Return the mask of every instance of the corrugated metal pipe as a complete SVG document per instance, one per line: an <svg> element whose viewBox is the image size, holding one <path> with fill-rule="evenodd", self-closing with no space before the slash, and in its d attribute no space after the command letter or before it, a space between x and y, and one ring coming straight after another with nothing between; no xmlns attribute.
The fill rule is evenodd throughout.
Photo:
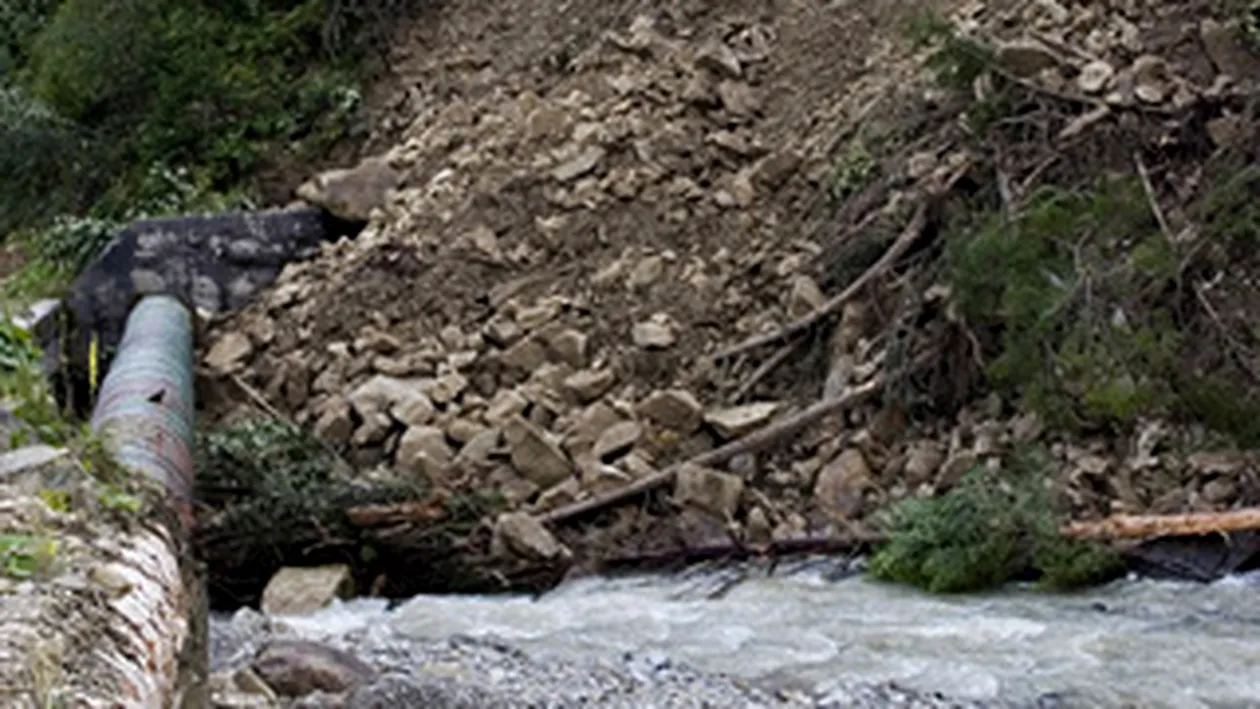
<svg viewBox="0 0 1260 709"><path fill-rule="evenodd" d="M128 316L123 336L99 392L90 425L107 442L110 451L119 464L135 472L149 476L168 492L171 509L177 513L187 529L191 524L194 466L193 450L194 440L193 320L190 310L177 298L166 295L150 295L140 299Z"/></svg>

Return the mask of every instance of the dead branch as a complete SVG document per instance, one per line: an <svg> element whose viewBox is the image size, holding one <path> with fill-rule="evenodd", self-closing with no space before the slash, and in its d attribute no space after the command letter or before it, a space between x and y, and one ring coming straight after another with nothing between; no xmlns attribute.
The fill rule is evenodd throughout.
<svg viewBox="0 0 1260 709"><path fill-rule="evenodd" d="M692 547L674 548L655 552L627 555L598 560L595 564L600 571L614 571L622 569L646 570L677 566L685 566L715 560L744 560L756 557L775 559L781 557L803 554L836 554L861 552L885 540L882 535L867 533L854 533L837 536L809 537L796 539L776 540L763 544L747 544L734 541L730 542Z"/></svg>
<svg viewBox="0 0 1260 709"><path fill-rule="evenodd" d="M539 520L545 524L555 524L602 509L669 484L680 469L687 465L702 466L718 465L739 454L762 450L809 425L832 414L862 403L882 391L883 377L877 376L867 383L842 395L822 400L807 408L719 447L640 479L631 484L604 494L570 504L540 515Z"/></svg>
<svg viewBox="0 0 1260 709"><path fill-rule="evenodd" d="M747 396L758 383L773 371L796 351L804 341L802 338L795 338L783 346L770 358L761 365L745 380L732 396L731 402L736 405Z"/></svg>
<svg viewBox="0 0 1260 709"><path fill-rule="evenodd" d="M1064 537L1080 539L1108 540L1210 535L1256 530L1260 530L1260 508L1246 508L1231 511L1166 515L1117 515L1094 521L1080 521L1067 524L1060 530Z"/></svg>
<svg viewBox="0 0 1260 709"><path fill-rule="evenodd" d="M1133 158L1136 169L1146 197L1150 210L1169 245L1175 245L1173 234L1166 219L1164 212L1159 203L1147 168L1139 154L1135 152Z"/></svg>
<svg viewBox="0 0 1260 709"><path fill-rule="evenodd" d="M259 391L248 383L238 373L232 373L228 375L231 382L261 411L276 420L284 423L294 428L299 428L295 421L277 408ZM348 474L353 469L337 450L325 441L316 437L317 442L331 457L341 472Z"/></svg>
<svg viewBox="0 0 1260 709"><path fill-rule="evenodd" d="M712 356L716 360L723 360L753 349L785 340L807 330L839 310L863 290L869 283L889 269L901 257L920 236L927 225L927 204L920 204L907 226L879 260L842 292L808 314L772 332L756 336L720 351Z"/></svg>
<svg viewBox="0 0 1260 709"><path fill-rule="evenodd" d="M420 522L429 523L447 518L449 515L445 506L446 500L444 495L439 495L427 501L411 502L383 505L367 505L352 507L346 510L347 522L356 527L378 527L391 524Z"/></svg>

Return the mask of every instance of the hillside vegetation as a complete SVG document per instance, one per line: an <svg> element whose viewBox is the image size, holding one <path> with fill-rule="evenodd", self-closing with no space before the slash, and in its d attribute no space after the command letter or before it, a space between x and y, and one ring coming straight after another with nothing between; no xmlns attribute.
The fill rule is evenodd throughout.
<svg viewBox="0 0 1260 709"><path fill-rule="evenodd" d="M360 127L361 80L371 74L389 23L406 8L402 0L118 0L17 0L0 7L0 175L0 233L10 242L21 241L30 259L23 277L9 281L9 290L31 294L54 290L101 248L113 225L142 216L217 209L285 195L263 193L263 177L317 162L334 144L351 138ZM277 178L288 189L304 174Z"/></svg>

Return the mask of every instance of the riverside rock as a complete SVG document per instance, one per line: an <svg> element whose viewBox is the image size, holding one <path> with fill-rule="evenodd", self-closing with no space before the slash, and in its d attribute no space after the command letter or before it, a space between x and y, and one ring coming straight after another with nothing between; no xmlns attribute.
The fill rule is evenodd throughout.
<svg viewBox="0 0 1260 709"><path fill-rule="evenodd" d="M738 509L745 485L743 478L727 473L686 463L677 473L674 490L674 499L677 504L692 505L723 519L730 519Z"/></svg>
<svg viewBox="0 0 1260 709"><path fill-rule="evenodd" d="M537 560L547 561L570 555L569 550L559 543L551 533L532 515L522 512L501 514L494 524L494 544L496 548Z"/></svg>
<svg viewBox="0 0 1260 709"><path fill-rule="evenodd" d="M261 605L263 612L269 614L307 614L328 606L335 598L347 596L354 589L349 567L341 564L313 567L284 567L271 578L264 590Z"/></svg>
<svg viewBox="0 0 1260 709"><path fill-rule="evenodd" d="M252 669L269 687L282 696L299 697L319 691L334 693L345 692L376 680L377 674L374 669L348 652L320 643L299 639L278 638L270 641L258 652L251 665Z"/></svg>
<svg viewBox="0 0 1260 709"><path fill-rule="evenodd" d="M855 448L845 450L831 462L826 465L820 470L814 489L814 497L823 509L843 519L853 518L863 509L865 492L875 487L870 467L861 451Z"/></svg>

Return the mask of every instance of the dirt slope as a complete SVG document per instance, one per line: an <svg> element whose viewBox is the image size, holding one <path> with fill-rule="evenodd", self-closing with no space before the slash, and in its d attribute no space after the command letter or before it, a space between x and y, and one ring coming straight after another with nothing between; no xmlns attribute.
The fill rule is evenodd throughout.
<svg viewBox="0 0 1260 709"><path fill-rule="evenodd" d="M931 240L947 224L934 193L999 191L1015 205L1039 182L1132 165L1132 154L1162 145L1194 157L1212 150L1203 122L1229 112L1228 58L1205 40L1200 3L1112 6L1048 2L468 2L445 2L418 17L395 51L388 113L377 136L397 184L362 235L288 271L272 294L218 327L206 360L213 371L232 372L364 468L380 465L446 489L491 489L535 513L616 489L765 424L773 417L883 376L891 383L901 361L927 358L929 375L915 379L949 417L912 422L891 402L830 418L775 454L735 456L722 470L690 469L671 490L685 514L660 517L663 505L619 509L597 526L560 535L581 550L604 528L616 542L651 547L725 537L731 524L748 540L781 539L849 525L886 501L949 488L963 471L1012 444L1042 437L1043 425L984 404L977 365L989 340L959 325L929 266L940 250L910 248L911 267L881 271L864 297L835 313L838 323L777 354L775 345L715 362L714 352L807 314L861 275L914 219L906 246ZM939 87L904 34L907 22L931 10L1002 46L999 77L1041 112L1010 124L1024 133L996 158L973 150L962 108L986 91L982 81L957 96ZM1181 461L1178 475L1193 475L1195 484L1128 482L1137 492L1074 483L1080 512L1196 508L1206 477ZM524 522L500 525L498 541L527 556L560 553ZM1056 449L1078 476L1085 457L1121 465L1138 453L1086 442Z"/></svg>

